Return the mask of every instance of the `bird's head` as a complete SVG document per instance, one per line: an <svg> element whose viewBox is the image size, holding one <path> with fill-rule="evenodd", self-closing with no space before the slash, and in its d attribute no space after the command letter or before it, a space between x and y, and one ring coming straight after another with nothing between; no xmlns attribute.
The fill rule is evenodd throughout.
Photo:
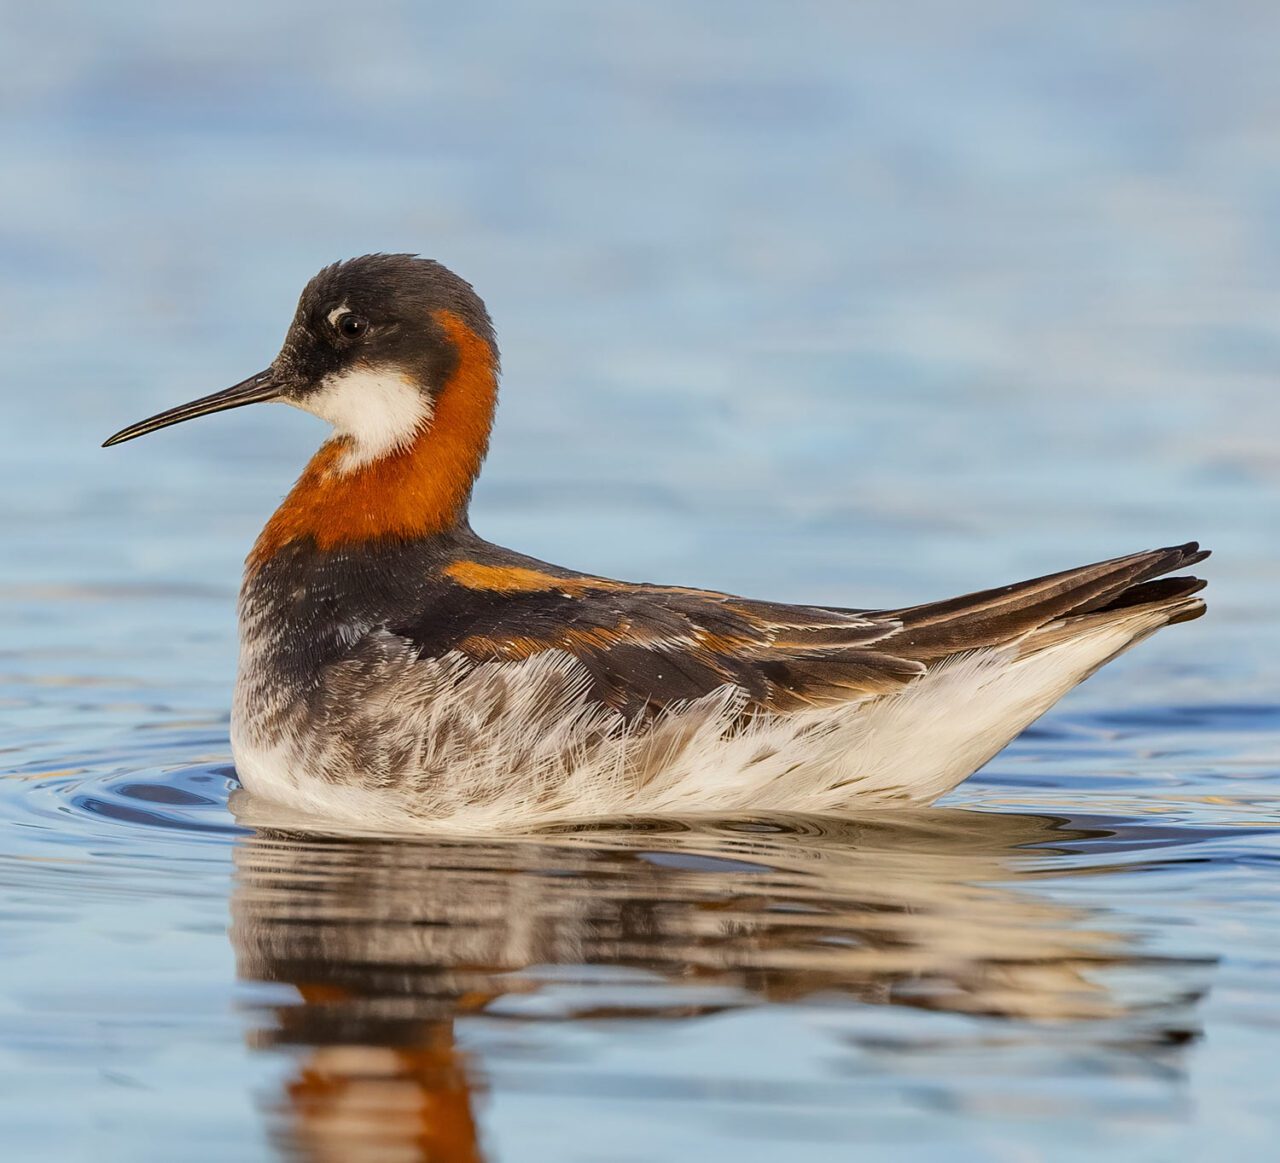
<svg viewBox="0 0 1280 1163"><path fill-rule="evenodd" d="M107 447L189 419L258 402L285 402L328 420L345 444L342 465L349 470L405 448L432 424L443 390L464 372L494 380L499 358L492 326L483 302L468 283L437 262L406 254L374 254L326 266L306 285L279 354L267 369L230 388L171 409L123 429L104 442Z"/></svg>

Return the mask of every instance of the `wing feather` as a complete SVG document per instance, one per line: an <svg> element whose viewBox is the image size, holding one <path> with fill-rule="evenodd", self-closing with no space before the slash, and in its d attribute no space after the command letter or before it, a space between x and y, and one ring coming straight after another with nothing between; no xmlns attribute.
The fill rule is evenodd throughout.
<svg viewBox="0 0 1280 1163"><path fill-rule="evenodd" d="M594 696L631 718L648 717L730 685L746 693L748 712L786 711L873 698L898 690L940 659L974 650L1022 642L1040 632L1038 641L1057 640L1077 619L1146 604L1168 604L1179 618L1196 616L1188 597L1200 583L1191 578L1152 580L1208 556L1193 544L1135 554L941 602L881 612L768 603L710 591L620 582L571 573L490 546L447 565L433 582L430 605L419 621L391 629L431 657L457 651L477 661L519 660L547 650L565 650L582 661Z"/></svg>

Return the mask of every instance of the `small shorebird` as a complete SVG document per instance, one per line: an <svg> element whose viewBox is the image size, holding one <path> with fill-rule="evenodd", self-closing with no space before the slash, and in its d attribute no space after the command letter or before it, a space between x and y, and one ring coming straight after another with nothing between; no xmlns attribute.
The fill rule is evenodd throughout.
<svg viewBox="0 0 1280 1163"><path fill-rule="evenodd" d="M488 444L498 383L498 349L487 310L470 285L438 263L408 255L371 255L326 267L306 285L281 351L268 369L231 388L144 420L110 437L109 446L194 417L261 401L283 401L327 419L335 429L263 530L249 556L239 604L241 653L232 720L232 744L239 777L249 791L302 810L376 826L506 827L604 815L832 810L929 803L958 784L1095 669L1160 627L1203 614L1200 578L1163 576L1204 559L1197 544L1147 551L945 601L887 611L784 605L676 586L626 583L550 565L484 541L468 525L468 502Z"/></svg>

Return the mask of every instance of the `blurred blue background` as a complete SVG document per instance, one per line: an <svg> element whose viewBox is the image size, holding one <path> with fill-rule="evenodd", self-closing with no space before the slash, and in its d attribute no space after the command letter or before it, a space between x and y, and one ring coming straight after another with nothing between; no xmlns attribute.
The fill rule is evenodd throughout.
<svg viewBox="0 0 1280 1163"><path fill-rule="evenodd" d="M4 453L0 460L0 708L13 772L92 778L138 766L226 761L225 710L234 668L234 599L243 553L323 433L319 422L287 409L240 410L105 452L97 444L123 424L247 377L273 358L302 283L326 262L374 250L414 251L443 260L478 287L497 323L506 369L497 435L473 513L480 533L538 556L606 574L842 605L907 604L1196 536L1213 548L1209 619L1164 634L1075 694L1062 711L1103 732L1113 709L1163 716L1143 755L1196 753L1171 779L1195 799L1228 803L1217 776L1256 780L1220 823L1237 827L1277 804L1275 709L1280 690L1280 90L1280 7L1257 0L1057 5L912 3L349 4L233 1L201 6L59 0L0 6L0 320ZM23 861L96 850L107 842L62 804L41 833L13 831ZM88 955L79 938L55 926L16 935L33 960L9 963L14 982ZM1241 1080L1219 1074L1202 1131L1258 1125L1225 1098ZM1244 708L1255 717L1228 741L1177 708ZM1136 762L1130 782L1083 784L1139 805L1150 791ZM991 799L1017 759L956 793L961 803ZM225 897L225 852L202 924L217 932ZM6 811L21 824L32 787L10 781ZM1240 906L1275 930L1275 895ZM130 956L95 952L127 979ZM0 1000L29 1003L0 976Z"/></svg>

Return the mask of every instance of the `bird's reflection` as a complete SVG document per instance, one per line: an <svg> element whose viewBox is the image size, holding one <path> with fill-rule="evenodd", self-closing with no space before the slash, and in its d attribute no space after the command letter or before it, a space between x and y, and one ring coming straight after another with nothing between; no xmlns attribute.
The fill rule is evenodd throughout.
<svg viewBox="0 0 1280 1163"><path fill-rule="evenodd" d="M715 1011L829 995L868 1004L921 1008L1054 1026L1108 1023L1109 1037L1166 1049L1188 1039L1188 991L1171 966L1142 955L1134 941L1079 910L1014 885L1018 878L1051 875L1052 860L1099 833L1057 818L938 809L843 820L795 818L576 831L506 842L433 839L323 838L257 822L240 802L241 817L259 826L237 849L232 935L241 978L293 987L261 1007L254 1044L299 1055L295 1072L278 1101L278 1132L292 1153L315 1159L480 1160L483 1081L454 1038L457 1022L478 1013L514 1021L686 1019ZM1109 978L1137 968L1147 972L1135 998ZM634 984L637 975L657 989L622 991L605 967ZM566 984L566 967L583 969Z"/></svg>

